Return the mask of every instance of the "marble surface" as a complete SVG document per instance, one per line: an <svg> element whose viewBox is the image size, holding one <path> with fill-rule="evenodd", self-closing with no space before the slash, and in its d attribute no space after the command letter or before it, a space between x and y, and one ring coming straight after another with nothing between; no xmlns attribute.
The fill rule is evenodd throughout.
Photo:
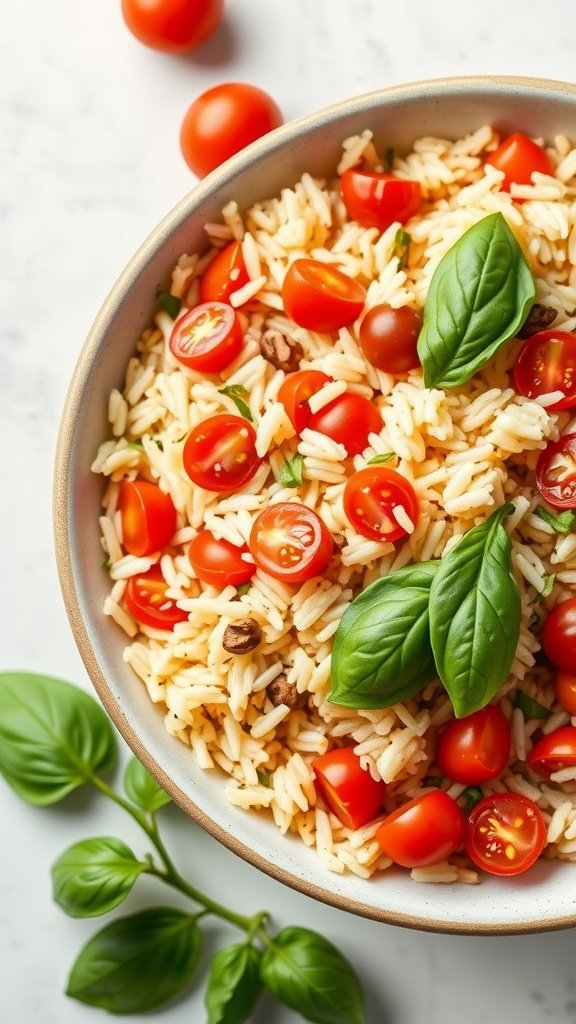
<svg viewBox="0 0 576 1024"><path fill-rule="evenodd" d="M0 33L0 221L2 225L0 292L0 436L4 439L1 515L0 668L28 669L60 676L90 688L63 611L52 550L51 473L58 419L81 343L101 302L126 260L155 224L194 183L178 149L179 121L197 93L221 80L247 80L270 91L288 119L352 94L403 81L460 73L518 74L569 79L574 76L574 0L457 2L417 0L393 7L378 0L228 0L225 21L217 35L191 57L172 58L144 49L124 29L118 0L36 0L34 7L13 5ZM172 808L164 813L166 836L177 860L193 861L196 884L246 913L268 907L279 927L293 923L316 928L339 944L358 967L366 989L369 1024L481 1024L504 1020L526 1024L576 1021L575 932L522 937L464 938L423 934L367 922L318 904L279 885L234 857ZM55 809L39 810L26 806L0 781L0 1019L2 1023L81 1024L104 1019L103 1011L83 1007L63 996L67 971L79 948L98 923L68 919L50 902L49 865L68 844L88 835L117 834L143 852L141 838L117 809L100 798L78 795ZM175 1024L204 1021L202 983L185 1000L161 1015ZM297 1015L265 999L252 1017L253 1024L294 1024ZM166 897L146 879L125 907L130 910ZM223 927L209 926L204 961L217 943L227 941Z"/></svg>

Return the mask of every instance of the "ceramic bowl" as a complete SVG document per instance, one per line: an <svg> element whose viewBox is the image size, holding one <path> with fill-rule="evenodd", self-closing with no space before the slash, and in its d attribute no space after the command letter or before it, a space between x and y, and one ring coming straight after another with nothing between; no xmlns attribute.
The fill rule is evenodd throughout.
<svg viewBox="0 0 576 1024"><path fill-rule="evenodd" d="M529 932L576 925L576 865L541 862L525 875L512 880L484 876L481 885L422 885L411 880L408 872L386 872L367 881L354 876L329 874L314 853L298 840L281 836L270 820L235 808L226 801L222 777L197 769L191 751L166 732L161 711L151 703L144 688L123 661L124 634L101 611L109 583L102 570L98 520L102 481L89 470L95 451L106 433L107 397L112 388L121 384L128 359L142 330L151 319L153 298L159 282L166 282L180 253L205 249L204 222L218 220L223 203L235 197L245 207L295 182L305 170L319 176L334 172L343 139L370 126L378 148L407 149L415 138L428 135L458 138L488 121L505 133L515 130L549 138L560 132L574 137L576 118L576 86L529 79L462 78L407 84L363 95L287 124L227 162L196 186L156 228L134 256L108 296L83 347L66 400L58 445L55 479L55 530L57 558L64 597L76 641L98 695L124 739L179 806L218 840L253 865L310 896L348 911L387 922L433 931L471 933Z"/></svg>

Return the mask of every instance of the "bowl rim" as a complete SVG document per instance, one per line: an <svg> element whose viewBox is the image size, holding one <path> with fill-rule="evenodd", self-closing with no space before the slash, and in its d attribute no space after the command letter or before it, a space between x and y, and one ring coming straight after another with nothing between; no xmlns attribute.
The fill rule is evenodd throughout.
<svg viewBox="0 0 576 1024"><path fill-rule="evenodd" d="M541 77L469 75L417 80L362 93L289 121L231 158L196 184L153 229L121 272L97 314L81 349L65 398L56 443L53 476L53 533L58 575L66 612L77 647L92 684L107 713L124 740L136 756L180 808L214 838L236 855L276 880L320 902L380 922L428 932L470 935L502 935L527 934L570 928L576 926L576 913L529 922L475 923L423 917L419 914L388 910L331 891L328 880L325 888L291 872L251 848L204 812L170 777L146 747L136 731L127 720L109 686L94 651L83 615L74 577L74 566L68 539L68 501L76 420L87 378L101 341L114 317L117 304L140 273L142 266L179 224L189 208L198 206L232 176L247 168L254 160L269 154L304 135L321 120L327 124L362 107L368 111L382 102L419 100L424 90L440 99L447 95L483 92L486 96L499 95L506 89L519 94L554 95L576 98L576 84Z"/></svg>

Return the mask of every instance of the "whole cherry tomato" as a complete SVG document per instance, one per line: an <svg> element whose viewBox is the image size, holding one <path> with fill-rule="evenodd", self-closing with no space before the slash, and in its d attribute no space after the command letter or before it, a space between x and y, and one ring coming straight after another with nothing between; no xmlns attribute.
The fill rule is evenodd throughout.
<svg viewBox="0 0 576 1024"><path fill-rule="evenodd" d="M300 583L322 573L330 560L333 550L333 543L331 535L321 518L312 510L299 502L287 501L269 505L255 517L249 540L250 551L257 566L269 575L288 583Z"/></svg>
<svg viewBox="0 0 576 1024"><path fill-rule="evenodd" d="M546 828L542 814L535 803L526 797L512 792L502 792L488 795L479 801L471 811L466 825L465 844L466 851L471 860L480 868L491 874L502 876L518 875L531 867L541 854L546 840Z"/></svg>
<svg viewBox="0 0 576 1024"><path fill-rule="evenodd" d="M154 565L145 573L138 574L129 578L123 597L126 608L131 615L139 622L150 627L162 630L171 630L179 622L187 620L188 613L179 608L174 600L166 595L168 586L158 565Z"/></svg>
<svg viewBox="0 0 576 1024"><path fill-rule="evenodd" d="M572 672L558 671L554 680L556 700L572 715L576 715L576 675Z"/></svg>
<svg viewBox="0 0 576 1024"><path fill-rule="evenodd" d="M249 581L256 570L255 563L242 557L248 554L248 548L236 546L224 538L216 539L209 530L204 529L191 541L188 547L188 557L198 579L209 585L223 589L228 585L239 586Z"/></svg>
<svg viewBox="0 0 576 1024"><path fill-rule="evenodd" d="M462 812L454 800L441 790L434 790L417 797L391 813L377 829L375 837L384 853L401 866L411 868L431 866L444 860L455 852L461 844L464 836L464 820Z"/></svg>
<svg viewBox="0 0 576 1024"><path fill-rule="evenodd" d="M312 760L315 786L329 808L346 828L353 830L360 828L376 817L381 810L386 793L386 787L383 782L374 780L368 771L361 766L359 757L355 754L352 745L332 750Z"/></svg>
<svg viewBox="0 0 576 1024"><path fill-rule="evenodd" d="M545 449L540 453L536 467L536 482L538 490L546 502L557 509L570 509L576 507L576 433L571 433L562 436L556 441L548 443Z"/></svg>
<svg viewBox="0 0 576 1024"><path fill-rule="evenodd" d="M282 297L286 314L298 325L311 330L323 333L333 332L354 322L363 308L366 292L360 283L334 266L309 258L294 260L286 273L282 288Z"/></svg>
<svg viewBox="0 0 576 1024"><path fill-rule="evenodd" d="M118 506L121 518L123 546L131 554L141 557L160 550L169 543L176 530L176 511L170 497L155 484L141 480L123 482L121 486Z"/></svg>
<svg viewBox="0 0 576 1024"><path fill-rule="evenodd" d="M139 41L154 49L171 53L179 53L186 52L202 44L218 28L223 12L224 0L122 0L122 13L128 28Z"/></svg>
<svg viewBox="0 0 576 1024"><path fill-rule="evenodd" d="M374 366L386 372L396 375L403 374L420 365L417 349L417 341L422 325L421 315L407 306L396 308L384 303L371 308L362 319L359 330L359 338L360 346L367 360Z"/></svg>
<svg viewBox="0 0 576 1024"><path fill-rule="evenodd" d="M202 303L211 302L221 302L228 303L233 292L247 284L249 279L243 258L241 242L233 241L218 253L206 268L200 280L200 299Z"/></svg>
<svg viewBox="0 0 576 1024"><path fill-rule="evenodd" d="M522 184L531 184L532 175L535 171L549 175L554 175L553 164L543 148L521 132L516 132L508 137L487 157L485 162L506 173L502 186L504 190L509 191L511 183Z"/></svg>
<svg viewBox="0 0 576 1024"><path fill-rule="evenodd" d="M226 414L218 414L197 425L190 433L184 445L183 456L184 469L193 483L208 490L219 492L237 490L249 481L255 474L261 462L256 450L256 433L250 422L242 417Z"/></svg>
<svg viewBox="0 0 576 1024"><path fill-rule="evenodd" d="M566 725L544 735L537 741L527 757L527 763L536 773L545 777L549 777L554 773L568 767L574 767L576 763L576 728L571 725Z"/></svg>
<svg viewBox="0 0 576 1024"><path fill-rule="evenodd" d="M370 433L379 434L383 425L381 416L373 402L364 396L351 392L345 392L310 416L308 426L312 429L326 435L336 442L342 444L346 449L348 456L353 456L362 452L367 446Z"/></svg>
<svg viewBox="0 0 576 1024"><path fill-rule="evenodd" d="M243 338L241 325L233 308L226 303L214 301L199 305L185 313L175 321L169 341L169 349L179 362L196 371L207 373L217 373L227 367L241 351Z"/></svg>
<svg viewBox="0 0 576 1024"><path fill-rule="evenodd" d="M532 399L558 391L564 396L546 407L549 412L576 407L576 336L569 332L550 330L535 334L525 342L520 351L514 367L514 385L520 395Z"/></svg>
<svg viewBox="0 0 576 1024"><path fill-rule="evenodd" d="M511 730L507 719L497 706L489 705L463 718L453 720L441 731L437 742L435 758L441 773L454 781L468 785L479 785L500 775L508 763L511 744Z"/></svg>
<svg viewBox="0 0 576 1024"><path fill-rule="evenodd" d="M308 402L309 398L316 393L327 383L332 379L319 370L300 370L287 375L284 380L279 390L278 396L279 400L284 406L287 414L295 429L299 433L308 426L312 415Z"/></svg>
<svg viewBox="0 0 576 1024"><path fill-rule="evenodd" d="M547 657L554 666L566 672L572 672L576 664L576 598L570 598L557 604L548 616L545 622L542 634L542 646Z"/></svg>
<svg viewBox="0 0 576 1024"><path fill-rule="evenodd" d="M419 512L419 505L417 497L411 484L400 474L393 470L380 466L369 466L354 473L347 482L344 492L343 500L344 512L354 529L363 536L376 541L395 541L407 535L405 529L394 516L394 508L402 508L413 523L417 523Z"/></svg>
<svg viewBox="0 0 576 1024"><path fill-rule="evenodd" d="M376 227L382 232L395 221L403 223L418 211L422 196L420 183L416 180L400 178L392 174L354 168L350 168L342 174L340 182L342 198L351 219L366 227Z"/></svg>

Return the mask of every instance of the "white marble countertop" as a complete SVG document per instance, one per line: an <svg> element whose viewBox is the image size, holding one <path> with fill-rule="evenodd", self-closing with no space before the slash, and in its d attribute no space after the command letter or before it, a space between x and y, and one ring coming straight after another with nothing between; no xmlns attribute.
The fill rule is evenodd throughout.
<svg viewBox="0 0 576 1024"><path fill-rule="evenodd" d="M261 86L274 96L288 119L350 95L397 82L462 73L513 74L573 78L576 11L573 0L484 0L480 5L454 0L416 0L396 6L373 0L229 0L222 30L200 50L187 58L172 58L146 50L129 35L121 19L119 0L37 0L4 13L0 38L0 148L1 201L0 428L4 485L0 505L2 549L0 600L1 669L28 669L63 677L90 688L65 616L54 565L51 523L51 472L57 426L69 379L91 320L122 266L154 225L194 183L178 148L179 121L197 93L220 80L245 80ZM278 925L297 924L316 928L339 944L356 964L366 987L369 1024L478 1024L576 1021L575 932L508 938L462 938L424 934L364 921L318 904L283 887L236 858L174 810L164 812L168 839L177 861L193 849L197 884L247 913L267 906ZM83 836L118 833L139 848L139 837L113 805L79 795L53 809L39 810L22 804L0 780L0 1019L3 1024L81 1024L104 1019L103 1012L82 1006L63 995L68 968L81 945L99 922L67 919L50 900L49 865L66 846ZM205 1018L201 983L186 1000L164 1012L165 1021L200 1024ZM265 1000L253 1016L253 1024L293 1024L299 1017ZM130 900L130 909L161 898L151 879ZM214 926L207 947L224 937Z"/></svg>

